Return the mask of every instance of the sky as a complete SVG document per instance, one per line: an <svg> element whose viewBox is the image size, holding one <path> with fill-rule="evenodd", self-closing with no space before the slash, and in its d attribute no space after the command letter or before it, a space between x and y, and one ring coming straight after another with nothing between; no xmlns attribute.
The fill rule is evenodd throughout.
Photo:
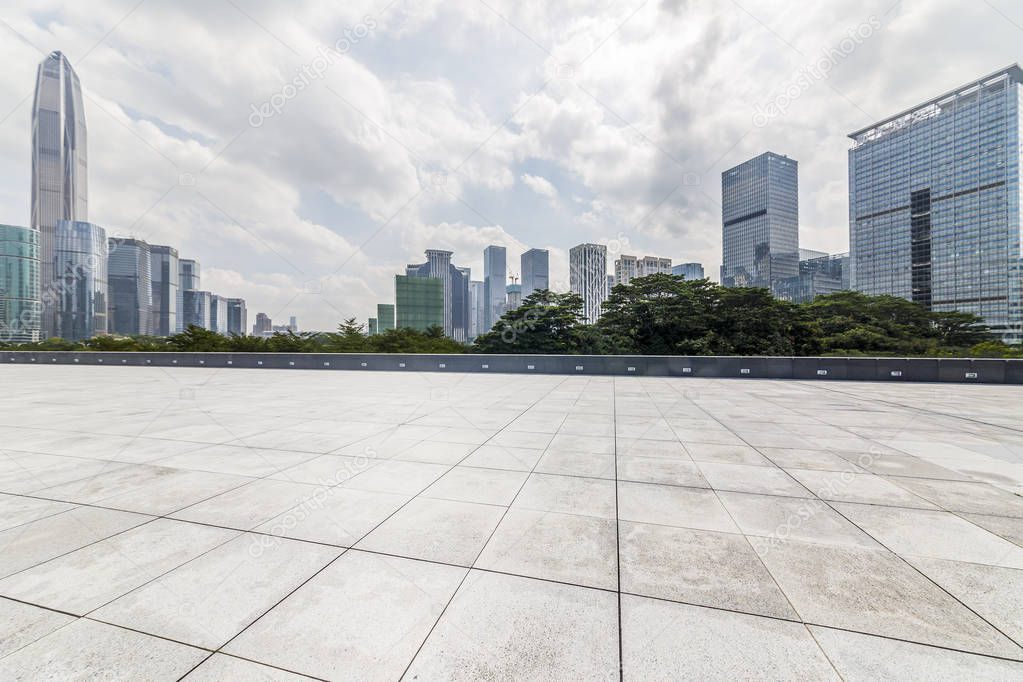
<svg viewBox="0 0 1023 682"><path fill-rule="evenodd" d="M510 275L518 275L518 256L529 247L550 249L552 289L568 290L568 250L578 242L606 243L610 262L620 253L702 262L716 280L721 248L720 172L769 149L799 162L800 247L836 252L848 246L847 134L1019 60L1023 34L1023 5L1005 0L832 0L817 2L694 0L346 0L92 0L85 2L1 0L0 20L0 224L29 223L31 102L37 64L53 49L67 54L82 81L88 131L89 219L113 234L169 245L201 263L203 289L247 300L250 322L262 311L281 324L293 314L303 329L331 330L344 318L373 316L377 302L394 302L394 276L432 247L454 251L454 262L482 280L482 250L488 243L507 246Z"/></svg>

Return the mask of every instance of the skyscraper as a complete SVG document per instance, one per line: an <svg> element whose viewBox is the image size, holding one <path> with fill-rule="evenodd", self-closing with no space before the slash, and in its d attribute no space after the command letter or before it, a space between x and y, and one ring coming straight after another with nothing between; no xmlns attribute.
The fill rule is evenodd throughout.
<svg viewBox="0 0 1023 682"><path fill-rule="evenodd" d="M48 55L38 66L32 113L31 226L40 232L40 286L43 293L53 287L54 277L55 235L58 220L87 221L87 172L86 127L79 79L67 58L61 52L55 51ZM43 296L42 325L44 336L56 334L55 296Z"/></svg>
<svg viewBox="0 0 1023 682"><path fill-rule="evenodd" d="M150 254L152 285L152 334L159 336L167 336L177 333L180 313L179 278L180 267L177 250L169 246L159 245L150 245Z"/></svg>
<svg viewBox="0 0 1023 682"><path fill-rule="evenodd" d="M575 246L570 251L570 289L581 296L584 302L584 316L587 323L595 323L602 313L601 306L608 296L607 250L604 245L588 243Z"/></svg>
<svg viewBox="0 0 1023 682"><path fill-rule="evenodd" d="M516 283L507 284L506 291L506 310L509 311L516 309L521 305L522 299L522 288L520 284Z"/></svg>
<svg viewBox="0 0 1023 682"><path fill-rule="evenodd" d="M1023 342L1023 301L1021 297L1021 152L1023 146L1021 105L1023 74L1018 64L980 78L851 134L853 145L849 152L849 201L852 287L870 295L887 294L905 298L935 311L960 311L978 314L1007 343Z"/></svg>
<svg viewBox="0 0 1023 682"><path fill-rule="evenodd" d="M194 326L204 329L213 330L213 295L207 291L187 289L182 292L183 301L182 316L182 323L185 330L189 326Z"/></svg>
<svg viewBox="0 0 1023 682"><path fill-rule="evenodd" d="M775 280L796 276L798 272L798 185L796 160L770 152L766 152L722 173L723 260L721 270L721 283L725 286L753 286L770 288Z"/></svg>
<svg viewBox="0 0 1023 682"><path fill-rule="evenodd" d="M682 277L687 280L704 279L705 275L703 265L697 262L677 264L671 268L671 274Z"/></svg>
<svg viewBox="0 0 1023 682"><path fill-rule="evenodd" d="M196 291L200 289L201 280L200 275L200 265L198 261L193 259L179 259L178 263L179 265L178 275L179 283L177 295L179 300L178 309L180 312L177 331L182 331L190 324L184 320L186 316L185 311L184 292L190 290Z"/></svg>
<svg viewBox="0 0 1023 682"><path fill-rule="evenodd" d="M223 335L228 335L228 305L227 298L216 294L210 293L210 324L209 329Z"/></svg>
<svg viewBox="0 0 1023 682"><path fill-rule="evenodd" d="M628 284L633 278L646 276L659 273L671 274L671 259L661 257L647 256L640 258L624 254L615 260L615 284Z"/></svg>
<svg viewBox="0 0 1023 682"><path fill-rule="evenodd" d="M377 316L378 332L381 333L395 328L395 308L394 304L382 304L377 304Z"/></svg>
<svg viewBox="0 0 1023 682"><path fill-rule="evenodd" d="M634 256L626 255L622 254L614 263L614 282L620 284L626 284L633 278L637 276L638 268L638 259Z"/></svg>
<svg viewBox="0 0 1023 682"><path fill-rule="evenodd" d="M108 329L108 244L105 229L87 222L59 220L54 233L53 273L55 277L52 290L53 299L49 304L46 300L47 292L43 294L44 307L51 304L55 311L56 335L70 341L85 340L101 334L106 334Z"/></svg>
<svg viewBox="0 0 1023 682"><path fill-rule="evenodd" d="M537 290L549 289L550 285L549 274L549 252L544 249L537 249L533 248L523 253L520 259L521 279L521 292L523 300Z"/></svg>
<svg viewBox="0 0 1023 682"><path fill-rule="evenodd" d="M272 320L264 312L259 312L256 316L252 331L252 336L266 336L272 333Z"/></svg>
<svg viewBox="0 0 1023 682"><path fill-rule="evenodd" d="M492 245L484 248L484 292L486 303L483 333L488 332L505 311L507 267L506 260L506 248L501 246Z"/></svg>
<svg viewBox="0 0 1023 682"><path fill-rule="evenodd" d="M109 298L108 323L110 333L128 336L152 335L152 287L150 246L142 240L115 237L108 240L108 280Z"/></svg>
<svg viewBox="0 0 1023 682"><path fill-rule="evenodd" d="M424 331L433 326L443 326L445 314L444 285L440 278L423 277L412 275L395 275L396 324L397 328L408 328Z"/></svg>
<svg viewBox="0 0 1023 682"><path fill-rule="evenodd" d="M483 328L486 312L486 303L484 281L470 281L470 341L486 332Z"/></svg>
<svg viewBox="0 0 1023 682"><path fill-rule="evenodd" d="M242 336L246 335L248 327L247 324L247 309L245 300L240 298L226 298L227 306L227 334L231 335Z"/></svg>
<svg viewBox="0 0 1023 682"><path fill-rule="evenodd" d="M0 225L0 343L19 343L40 341L40 282L39 231L30 228L6 225Z"/></svg>
<svg viewBox="0 0 1023 682"><path fill-rule="evenodd" d="M438 279L442 282L443 304L443 319L441 324L447 336L459 341L466 341L468 337L469 309L469 269L456 267L451 263L452 251L430 249L426 251L427 262L420 264L410 264L406 266L406 276Z"/></svg>

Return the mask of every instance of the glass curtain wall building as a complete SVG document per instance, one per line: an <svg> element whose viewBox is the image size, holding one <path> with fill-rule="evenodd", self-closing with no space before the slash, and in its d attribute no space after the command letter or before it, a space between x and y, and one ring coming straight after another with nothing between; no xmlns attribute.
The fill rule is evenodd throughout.
<svg viewBox="0 0 1023 682"><path fill-rule="evenodd" d="M395 328L395 308L394 304L377 304L377 317L378 331L381 333Z"/></svg>
<svg viewBox="0 0 1023 682"><path fill-rule="evenodd" d="M488 333L505 312L506 297L507 271L506 251L505 247L492 245L485 248L483 253L484 261L484 294L486 301L485 314L481 333Z"/></svg>
<svg viewBox="0 0 1023 682"><path fill-rule="evenodd" d="M187 327L189 323L185 321L186 313L185 314L184 292L190 290L200 290L201 279L200 276L200 266L199 262L193 259L178 259L179 267L178 276L179 280L178 295L179 301L178 310L181 311L178 322L178 332L182 331Z"/></svg>
<svg viewBox="0 0 1023 682"><path fill-rule="evenodd" d="M772 282L798 275L798 172L796 160L771 152L766 152L722 173L722 213L723 257L721 269L721 283L725 286L752 286L772 289Z"/></svg>
<svg viewBox="0 0 1023 682"><path fill-rule="evenodd" d="M469 333L469 284L470 278L468 268L460 268L452 264L452 251L430 249L426 251L427 263L406 265L406 276L437 279L442 282L443 300L443 321L441 325L446 335L458 341L467 341Z"/></svg>
<svg viewBox="0 0 1023 682"><path fill-rule="evenodd" d="M178 329L180 311L179 280L179 262L177 250L169 246L157 245L150 245L150 251L152 286L152 334L159 336L168 336L176 333Z"/></svg>
<svg viewBox="0 0 1023 682"><path fill-rule="evenodd" d="M55 237L58 220L87 221L87 175L86 126L79 78L66 57L59 50L49 54L38 66L32 113L31 226L40 232L40 285L43 291L50 289L54 280ZM56 296L43 296L42 327L46 337L57 333L55 306Z"/></svg>
<svg viewBox="0 0 1023 682"><path fill-rule="evenodd" d="M240 298L226 298L227 306L227 334L231 335L242 336L246 335L248 331L247 320L247 308L245 300Z"/></svg>
<svg viewBox="0 0 1023 682"><path fill-rule="evenodd" d="M537 290L545 290L550 288L549 271L549 252L544 249L529 249L520 256L521 280L521 293L523 300Z"/></svg>
<svg viewBox="0 0 1023 682"><path fill-rule="evenodd" d="M108 332L108 240L104 229L88 222L60 220L57 224L54 236L54 250L53 265L57 336L70 341L85 340Z"/></svg>
<svg viewBox="0 0 1023 682"><path fill-rule="evenodd" d="M109 316L109 332L127 336L152 335L152 317L153 313L151 263L150 247L145 241L125 238L110 238L108 242L108 280L110 301Z"/></svg>
<svg viewBox="0 0 1023 682"><path fill-rule="evenodd" d="M0 225L0 343L25 343L39 341L41 336L40 325L40 261L39 232L30 228L6 225Z"/></svg>
<svg viewBox="0 0 1023 682"><path fill-rule="evenodd" d="M1001 339L1009 343L1023 342L1023 309L1021 305L1021 253L1020 160L1023 141L1020 133L1023 72L1017 64L949 92L851 134L853 145L849 152L849 196L852 287L870 295L887 294L906 298L935 311L965 311L981 316Z"/></svg>
<svg viewBox="0 0 1023 682"><path fill-rule="evenodd" d="M671 274L682 277L687 280L705 279L705 275L702 263L692 262L690 263L684 263L671 267Z"/></svg>
<svg viewBox="0 0 1023 682"><path fill-rule="evenodd" d="M189 289L182 292L183 304L183 323L184 329L191 325L212 331L212 293L205 291Z"/></svg>
<svg viewBox="0 0 1023 682"><path fill-rule="evenodd" d="M408 328L424 331L433 326L443 327L445 306L444 299L444 284L441 279L404 275L395 275L396 324L397 328Z"/></svg>

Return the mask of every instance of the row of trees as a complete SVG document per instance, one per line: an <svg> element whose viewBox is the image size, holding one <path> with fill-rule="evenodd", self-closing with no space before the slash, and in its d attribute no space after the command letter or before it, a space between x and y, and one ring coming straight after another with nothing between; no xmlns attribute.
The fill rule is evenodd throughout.
<svg viewBox="0 0 1023 682"><path fill-rule="evenodd" d="M724 288L705 280L690 280L660 273L615 286L597 324L585 324L580 295L540 290L527 297L517 309L508 312L470 347L447 338L438 326L424 332L399 328L369 337L355 318L347 319L332 333L276 334L270 337L225 336L193 326L171 337L99 337L76 344L54 338L41 343L2 347L30 350L79 350L227 352L464 353L706 355L859 355L1023 357L1023 349L996 342L979 317L967 313L930 311L905 299L846 291L819 297L811 303L797 304L775 299L765 288Z"/></svg>

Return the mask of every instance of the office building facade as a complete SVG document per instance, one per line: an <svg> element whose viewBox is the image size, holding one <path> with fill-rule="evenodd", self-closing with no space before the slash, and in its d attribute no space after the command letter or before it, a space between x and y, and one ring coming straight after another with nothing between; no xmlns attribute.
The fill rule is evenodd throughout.
<svg viewBox="0 0 1023 682"><path fill-rule="evenodd" d="M53 289L56 331L55 335L70 341L85 340L108 332L108 239L103 228L88 222L59 220L54 233L54 250L52 271L54 275ZM44 292L44 310L47 304L45 298L49 292Z"/></svg>
<svg viewBox="0 0 1023 682"><path fill-rule="evenodd" d="M179 300L178 308L180 312L178 323L178 332L187 328L188 324L185 320L184 292L190 290L201 290L200 264L197 260L191 259L179 259L179 284L177 293Z"/></svg>
<svg viewBox="0 0 1023 682"><path fill-rule="evenodd" d="M485 333L484 322L486 315L486 306L485 287L483 281L470 281L470 341Z"/></svg>
<svg viewBox="0 0 1023 682"><path fill-rule="evenodd" d="M38 66L32 113L31 227L39 231L40 263L40 285L43 293L51 288L55 279L54 266L57 223L62 220L83 222L88 220L87 199L87 136L80 82L68 59L59 50L49 54ZM42 296L42 327L45 336L57 334L55 301L57 296Z"/></svg>
<svg viewBox="0 0 1023 682"><path fill-rule="evenodd" d="M536 291L541 290L546 290L550 289L549 258L549 252L545 249L529 249L520 256L521 283L521 295L523 300Z"/></svg>
<svg viewBox="0 0 1023 682"><path fill-rule="evenodd" d="M522 288L520 284L514 283L506 285L506 310L509 311L514 310L520 306L522 301Z"/></svg>
<svg viewBox="0 0 1023 682"><path fill-rule="evenodd" d="M615 262L614 284L628 284L632 279L660 273L671 274L672 268L671 259L667 258L648 256L640 258L623 254Z"/></svg>
<svg viewBox="0 0 1023 682"><path fill-rule="evenodd" d="M31 228L7 225L0 225L0 343L29 343L41 340L40 259L39 232Z"/></svg>
<svg viewBox="0 0 1023 682"><path fill-rule="evenodd" d="M705 274L703 264L696 262L677 264L671 268L671 274L682 277L687 280L705 279Z"/></svg>
<svg viewBox="0 0 1023 682"><path fill-rule="evenodd" d="M776 281L774 293L778 298L796 303L808 303L820 296L850 289L849 253L831 255L821 252L810 251L804 253L809 257L800 261L799 276Z"/></svg>
<svg viewBox="0 0 1023 682"><path fill-rule="evenodd" d="M382 333L395 328L395 304L381 304L377 304L377 318L378 332Z"/></svg>
<svg viewBox="0 0 1023 682"><path fill-rule="evenodd" d="M491 245L484 249L484 292L486 303L483 332L488 332L501 317L505 311L506 301L507 271L506 248L501 246Z"/></svg>
<svg viewBox="0 0 1023 682"><path fill-rule="evenodd" d="M455 340L464 342L468 340L469 330L469 288L470 274L468 268L460 268L452 264L452 251L430 249L426 251L427 261L421 264L411 264L406 266L406 276L413 277L437 279L441 281L443 296L443 320L441 325L446 335Z"/></svg>
<svg viewBox="0 0 1023 682"><path fill-rule="evenodd" d="M395 275L395 311L397 328L407 328L424 331L434 326L444 327L445 318L444 281L438 278L409 275Z"/></svg>
<svg viewBox="0 0 1023 682"><path fill-rule="evenodd" d="M773 282L798 275L798 165L795 160L772 152L766 152L722 173L722 237L723 257L721 269L721 283L725 286L751 286L771 288Z"/></svg>
<svg viewBox="0 0 1023 682"><path fill-rule="evenodd" d="M182 291L183 303L183 325L186 330L190 326L194 326L208 330L213 330L213 295L207 291L189 289Z"/></svg>
<svg viewBox="0 0 1023 682"><path fill-rule="evenodd" d="M979 79L851 134L853 145L849 152L849 188L851 275L853 288L871 295L886 294L905 298L932 310L969 312L981 316L996 335L1009 344L1023 342L1023 303L1021 299L1021 225L1020 174L1023 139L1021 135L1021 104L1023 71L1016 65Z"/></svg>
<svg viewBox="0 0 1023 682"><path fill-rule="evenodd" d="M223 335L228 335L228 305L227 298L211 292L210 297L210 330Z"/></svg>
<svg viewBox="0 0 1023 682"><path fill-rule="evenodd" d="M256 316L252 331L252 336L269 336L272 332L272 320L264 312L258 312Z"/></svg>
<svg viewBox="0 0 1023 682"><path fill-rule="evenodd" d="M227 310L227 335L242 336L247 334L248 327L247 322L247 308L245 300L240 298L226 298Z"/></svg>
<svg viewBox="0 0 1023 682"><path fill-rule="evenodd" d="M150 245L150 267L152 282L152 333L157 336L168 336L178 332L180 309L179 284L180 268L177 250L169 246L161 245Z"/></svg>
<svg viewBox="0 0 1023 682"><path fill-rule="evenodd" d="M609 286L607 271L607 250L605 245L588 243L575 246L570 251L570 290L580 295L584 303L584 318L586 323L595 323L601 315L603 302L608 298Z"/></svg>
<svg viewBox="0 0 1023 682"><path fill-rule="evenodd" d="M108 239L108 285L110 306L108 312L109 333L127 336L152 335L153 307L153 294L151 268L151 253L149 244L140 240L116 237Z"/></svg>

